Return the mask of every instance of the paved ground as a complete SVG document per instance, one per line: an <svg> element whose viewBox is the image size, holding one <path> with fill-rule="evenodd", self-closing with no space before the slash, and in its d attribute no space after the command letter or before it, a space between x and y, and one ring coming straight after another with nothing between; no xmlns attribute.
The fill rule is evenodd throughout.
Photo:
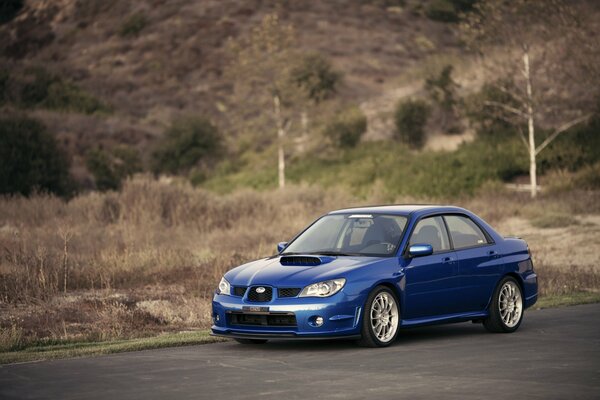
<svg viewBox="0 0 600 400"><path fill-rule="evenodd" d="M427 399L494 399L600 399L600 304L527 312L520 330L513 334L488 334L481 326L468 323L414 329L403 332L397 344L385 349L363 349L346 342L274 342L260 346L243 346L232 342L200 346L129 353L94 358L62 360L6 366L0 367L0 399L25 398L66 399L281 399L339 398L346 399L394 398Z"/></svg>

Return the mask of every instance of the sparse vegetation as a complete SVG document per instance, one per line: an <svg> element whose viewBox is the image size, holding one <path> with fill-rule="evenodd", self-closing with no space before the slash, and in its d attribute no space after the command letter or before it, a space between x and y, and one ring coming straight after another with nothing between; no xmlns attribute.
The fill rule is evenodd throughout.
<svg viewBox="0 0 600 400"><path fill-rule="evenodd" d="M133 37L139 35L142 30L147 26L148 22L147 18L145 14L140 12L141 13L135 13L127 17L123 22L119 30L119 35L122 37Z"/></svg>
<svg viewBox="0 0 600 400"><path fill-rule="evenodd" d="M103 113L107 113L111 112L111 108L76 85L63 79L59 76L51 73L42 67L37 67L26 70L23 76L13 75L6 78L5 86L12 85L12 90L6 93L10 96L7 100L23 108L35 108L37 107L60 111L76 112L86 114Z"/></svg>
<svg viewBox="0 0 600 400"><path fill-rule="evenodd" d="M396 138L414 148L421 148L426 140L424 128L428 118L431 112L430 107L427 103L421 100L409 100L401 101L397 106L395 112Z"/></svg>
<svg viewBox="0 0 600 400"><path fill-rule="evenodd" d="M21 116L0 117L0 194L20 194L27 195L37 191L46 191L62 195L69 193L69 176L68 172L69 162L68 158L58 146L53 135L49 134L44 126L37 120Z"/></svg>
<svg viewBox="0 0 600 400"><path fill-rule="evenodd" d="M572 225L576 225L580 222L576 218L571 215L562 213L550 213L544 212L539 215L531 220L532 225L538 228L564 228Z"/></svg>
<svg viewBox="0 0 600 400"><path fill-rule="evenodd" d="M195 331L193 332L187 332L164 334L155 337L120 340L116 340L108 342L90 342L55 344L47 344L41 343L28 346L19 350L5 351L0 351L0 364L7 364L11 363L64 358L82 357L86 357L125 352L172 347L198 345L223 341L224 339L217 338L209 335L207 331Z"/></svg>
<svg viewBox="0 0 600 400"><path fill-rule="evenodd" d="M346 148L353 148L359 143L362 136L365 132L367 128L367 120L365 116L357 106L343 111L334 117L333 121L326 126L325 131L325 135L332 140L335 146L343 149Z"/></svg>

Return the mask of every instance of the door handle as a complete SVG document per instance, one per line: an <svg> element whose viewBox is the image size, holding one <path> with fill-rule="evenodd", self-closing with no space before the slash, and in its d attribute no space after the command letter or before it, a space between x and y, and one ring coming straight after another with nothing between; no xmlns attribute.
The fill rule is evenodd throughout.
<svg viewBox="0 0 600 400"><path fill-rule="evenodd" d="M494 250L490 250L488 253L489 256L495 258L499 257L499 253L498 252Z"/></svg>
<svg viewBox="0 0 600 400"><path fill-rule="evenodd" d="M452 257L446 257L442 258L442 263L452 263L454 261Z"/></svg>

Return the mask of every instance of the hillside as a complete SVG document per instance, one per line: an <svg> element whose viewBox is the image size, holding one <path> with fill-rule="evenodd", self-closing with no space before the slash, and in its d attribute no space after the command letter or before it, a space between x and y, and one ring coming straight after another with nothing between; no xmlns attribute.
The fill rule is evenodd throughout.
<svg viewBox="0 0 600 400"><path fill-rule="evenodd" d="M295 135L288 141L291 181L327 184L337 180L337 168L353 176L356 164L364 166L351 181L369 185L396 168L396 157L415 161L398 175L405 179L409 170L421 171L419 159L436 160L437 169L430 169L424 176L434 174L453 159L467 160L474 151L478 159L498 161L498 154L507 154L505 165L477 172L470 161L459 164L472 175L456 177L469 191L488 180L513 180L526 173L524 148L514 144L516 129L505 129L506 142L493 142L492 147L500 146L497 154L488 154L489 144L474 144L470 149L461 146L478 138L467 103L495 75L485 75L479 59L462 41L456 20L448 21L447 9L454 3L467 7L476 2L447 0L421 2L409 0L368 0L313 2L266 0L237 1L233 0L140 0L125 2L113 0L10 0L24 5L15 16L0 27L0 115L26 114L43 122L49 132L57 137L71 161L70 171L79 188L99 188L97 176L90 174L88 155L96 149L132 149L142 158L131 171L150 170L151 152L171 125L190 115L205 117L214 123L220 136L224 138L227 156L217 155L191 180L197 184L210 178L207 187L215 188L214 181L236 186L271 187L276 183L273 169L276 163L276 127L272 120L272 102L257 110L254 97L236 97L237 77L227 72L233 61L230 42L246 43L267 15L278 15L281 25L293 27L295 56L318 53L342 78L335 88L334 100L318 104L309 111L308 146ZM426 126L423 158L393 144L377 146L381 161L374 162L373 147L342 153L321 132L343 107L358 106L368 121L361 141L395 141L394 111L399 100L432 99L426 88L427 80L439 78L446 67L451 67L448 84L453 90L455 107L462 107L460 113L452 112L456 121L446 124L447 115L435 109ZM554 144L540 166L542 173L559 168L570 173L597 160L593 146L581 146L581 140L595 140L591 130L575 139L563 141L560 149ZM598 31L600 9L593 1L577 1L578 9L592 33ZM538 143L550 134L543 121L554 114L543 109L545 116L535 117L542 129ZM560 87L545 87L541 74L534 83L542 94L566 90ZM594 56L598 40L586 38L582 49ZM504 63L508 49L495 45L495 60ZM436 152L460 149L460 154L436 156ZM300 132L299 119L291 122L296 135ZM583 82L578 89L594 94ZM313 175L313 165L322 169ZM386 185L395 181L384 179Z"/></svg>
<svg viewBox="0 0 600 400"><path fill-rule="evenodd" d="M430 20L418 12L414 5L387 7L376 1L283 2L267 1L177 0L173 1L141 0L130 2L61 0L57 1L29 1L14 20L0 27L2 62L11 70L41 66L73 82L114 108L110 116L85 115L37 109L31 113L43 120L70 150L75 158L75 168L81 168L81 155L90 147L100 144L108 146L117 142L132 144L143 149L177 116L186 113L205 114L226 126L227 113L239 105L227 104L231 84L222 75L226 59L225 49L228 39L246 34L267 13L277 11L283 22L294 24L302 48L324 54L345 77L339 96L358 103L376 97L394 85L394 79L434 52L460 51L451 26ZM123 36L122 28L136 16L142 16L140 32Z"/></svg>

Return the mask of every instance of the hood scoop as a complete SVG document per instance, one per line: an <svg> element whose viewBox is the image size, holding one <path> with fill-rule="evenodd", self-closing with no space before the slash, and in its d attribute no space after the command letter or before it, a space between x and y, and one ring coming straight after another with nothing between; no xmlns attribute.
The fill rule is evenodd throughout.
<svg viewBox="0 0 600 400"><path fill-rule="evenodd" d="M281 256L279 261L282 265L287 266L315 266L331 262L336 258L327 256L295 255L291 255L289 256Z"/></svg>

